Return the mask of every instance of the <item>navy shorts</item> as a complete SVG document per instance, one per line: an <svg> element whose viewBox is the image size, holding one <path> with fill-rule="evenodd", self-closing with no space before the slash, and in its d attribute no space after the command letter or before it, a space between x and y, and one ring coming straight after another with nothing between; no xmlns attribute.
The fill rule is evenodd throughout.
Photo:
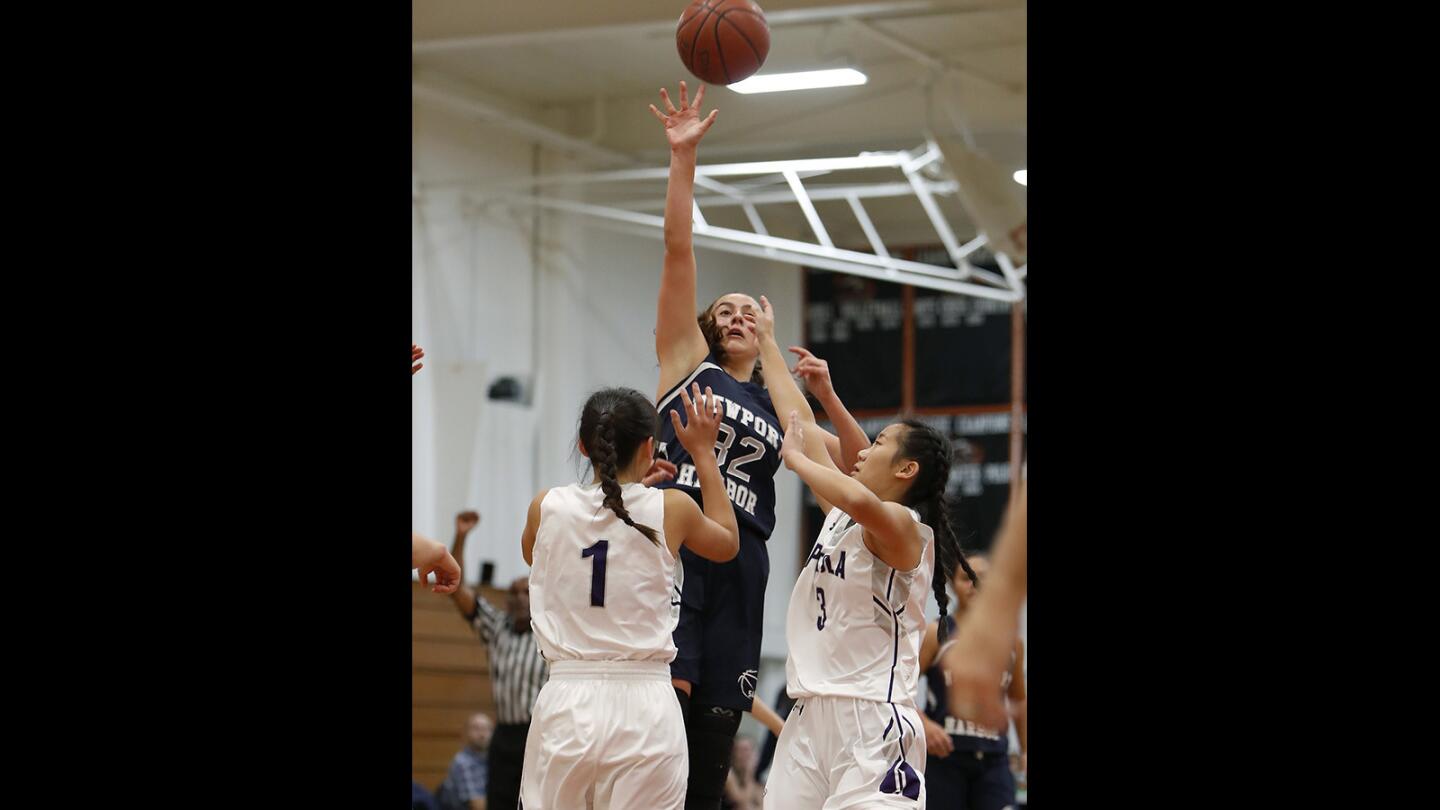
<svg viewBox="0 0 1440 810"><path fill-rule="evenodd" d="M681 555L684 571L679 622L673 635L678 654L671 665L671 677L692 683L691 704L707 704L748 712L752 705L760 660L765 588L769 572L768 549L764 538L741 527L738 557L724 564L706 560L682 546Z"/></svg>
<svg viewBox="0 0 1440 810"><path fill-rule="evenodd" d="M942 760L927 754L925 777L928 807L932 810L999 810L1016 807L1016 788L1007 753L985 752L978 759L975 751L956 750Z"/></svg>

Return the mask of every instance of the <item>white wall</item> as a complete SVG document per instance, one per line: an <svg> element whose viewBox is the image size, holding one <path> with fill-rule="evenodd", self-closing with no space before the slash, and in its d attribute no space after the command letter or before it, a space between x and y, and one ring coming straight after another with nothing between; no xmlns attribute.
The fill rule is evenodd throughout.
<svg viewBox="0 0 1440 810"><path fill-rule="evenodd" d="M500 212L488 212L468 202L458 182L529 173L530 145L463 119L416 106L413 130L413 168L425 191L413 207L412 294L413 335L426 352L425 367L412 381L412 520L415 530L448 543L453 535L453 515L464 507L474 506L480 482L475 479L475 446L490 410L483 396L489 381L497 375L528 372L530 349L529 312L532 298L528 237ZM467 568L472 579L481 557L499 545L500 532L514 527L503 513L485 509L481 526L472 536ZM527 467L523 489L531 487ZM516 458L496 459L511 466Z"/></svg>
<svg viewBox="0 0 1440 810"><path fill-rule="evenodd" d="M414 125L414 163L423 196L415 205L413 285L414 335L426 351L425 368L412 381L413 486L412 517L416 530L448 543L453 532L453 515L464 508L480 508L483 520L467 544L467 578L475 579L482 559L496 562L496 583L526 573L518 542L527 502L538 488L577 482L582 468L574 450L576 423L585 398L597 388L622 384L654 396L658 375L652 335L663 247L659 240L614 233L583 220L545 211L540 217L538 264L531 259L531 214L469 203L460 182L531 174L532 148L505 132L417 104ZM775 307L781 345L799 343L802 281L799 268L700 248L697 307L733 290L767 296ZM765 665L758 686L768 701L783 682L784 616L799 557L799 486L793 474L782 468L777 478L777 526L770 542L771 575L766 597ZM535 395L528 409L485 400L487 385L500 375L531 376ZM547 149L540 153L541 171L552 173L585 169Z"/></svg>

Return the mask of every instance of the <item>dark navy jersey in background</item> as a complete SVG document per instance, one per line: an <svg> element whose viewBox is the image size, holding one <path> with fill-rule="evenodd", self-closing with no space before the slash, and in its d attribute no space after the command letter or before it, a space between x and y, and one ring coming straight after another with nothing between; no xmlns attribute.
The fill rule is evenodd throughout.
<svg viewBox="0 0 1440 810"><path fill-rule="evenodd" d="M942 726L950 736L955 749L950 756L955 757L959 752L980 752L1004 754L1009 750L1008 723L1006 728L998 730L986 729L970 721L951 717L949 713L945 675L940 665L941 656L955 637L956 622L954 615L946 615L945 620L948 630L945 643L941 645L932 665L925 673L927 689L925 712L929 718ZM996 688L1002 693L1002 706L1009 689L1016 656L1012 647L1010 664Z"/></svg>

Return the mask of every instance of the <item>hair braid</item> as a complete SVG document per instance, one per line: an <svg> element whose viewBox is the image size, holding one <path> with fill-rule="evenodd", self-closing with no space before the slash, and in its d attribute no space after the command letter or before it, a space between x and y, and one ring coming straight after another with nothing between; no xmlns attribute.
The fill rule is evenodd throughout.
<svg viewBox="0 0 1440 810"><path fill-rule="evenodd" d="M610 410L600 412L592 448L588 448L596 470L600 477L602 490L605 496L603 505L608 508L627 525L641 532L654 544L659 545L658 535L653 528L634 522L623 502L622 491L618 479L615 429Z"/></svg>

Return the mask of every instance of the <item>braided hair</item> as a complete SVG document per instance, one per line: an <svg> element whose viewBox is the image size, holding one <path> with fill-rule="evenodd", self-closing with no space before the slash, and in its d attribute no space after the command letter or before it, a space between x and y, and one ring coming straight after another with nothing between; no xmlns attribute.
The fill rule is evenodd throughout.
<svg viewBox="0 0 1440 810"><path fill-rule="evenodd" d="M620 465L630 463L645 440L655 435L658 418L654 407L642 393L628 388L609 388L594 392L583 407L579 428L579 437L600 479L600 485L605 496L603 504L627 525L644 534L652 543L659 545L658 535L654 528L634 522L623 502L622 491L618 479Z"/></svg>
<svg viewBox="0 0 1440 810"><path fill-rule="evenodd" d="M906 428L895 457L916 461L920 468L905 496L904 505L915 508L923 522L932 528L935 542L935 569L933 573L932 585L939 610L939 638L943 642L948 631L946 619L949 597L946 587L958 564L972 581L978 585L978 579L961 552L960 546L950 521L946 492L953 455L951 443L944 435L934 428L916 419L906 419L901 422Z"/></svg>

